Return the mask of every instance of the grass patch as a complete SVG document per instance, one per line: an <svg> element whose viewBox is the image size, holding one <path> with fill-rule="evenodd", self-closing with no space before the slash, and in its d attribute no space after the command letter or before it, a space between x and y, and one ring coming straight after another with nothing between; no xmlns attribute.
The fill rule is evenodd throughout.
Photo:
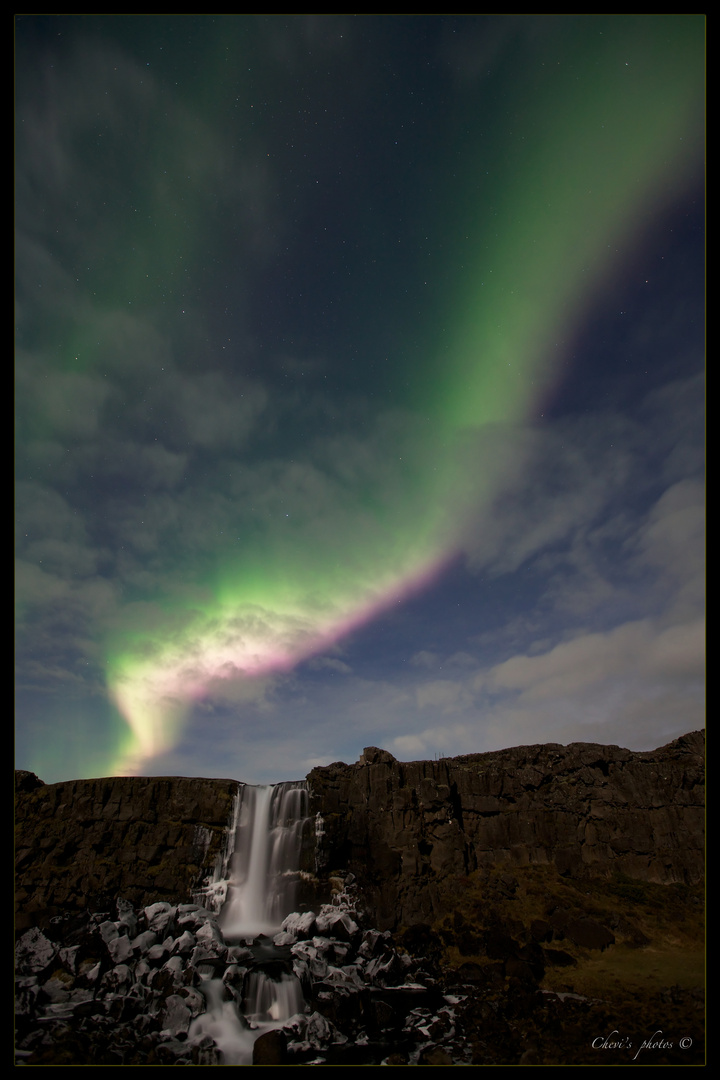
<svg viewBox="0 0 720 1080"><path fill-rule="evenodd" d="M543 988L560 992L569 990L590 997L601 997L622 992L634 996L648 992L654 992L673 986L691 989L705 986L705 949L678 948L671 945L631 949L622 944L610 947L598 955L588 953L579 957L577 967L570 969L548 969L542 984Z"/></svg>
<svg viewBox="0 0 720 1080"><path fill-rule="evenodd" d="M561 877L553 865L480 870L458 881L456 908L434 927L446 945L439 963L450 970L467 961L487 963L472 947L473 932L498 927L520 944L532 941L531 927L536 920L551 925L559 912L575 920L591 919L612 930L616 942L603 950L578 947L555 926L551 940L540 942L544 948L563 950L576 960L575 967L547 967L542 987L558 991L569 990L592 997L617 996L619 991L634 997L676 986L689 989L705 986L704 885L663 885L631 879L619 875L611 879L593 878L573 879Z"/></svg>

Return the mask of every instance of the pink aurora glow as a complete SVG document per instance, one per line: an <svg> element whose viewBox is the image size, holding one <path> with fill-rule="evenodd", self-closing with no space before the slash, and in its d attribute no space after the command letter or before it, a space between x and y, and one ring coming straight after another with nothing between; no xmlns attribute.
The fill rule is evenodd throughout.
<svg viewBox="0 0 720 1080"><path fill-rule="evenodd" d="M148 760L174 746L185 716L191 704L211 694L213 686L225 680L258 678L269 674L289 671L303 661L329 647L395 604L400 603L431 585L457 556L455 552L437 557L416 573L393 586L380 599L376 596L343 617L333 619L320 628L281 626L281 632L260 634L253 641L244 633L241 641L226 632L221 643L209 633L201 633L195 645L178 649L175 655L166 656L160 661L138 664L129 675L120 678L112 691L117 706L135 736L134 745L123 757L115 770L115 775L131 775L140 772ZM285 641L273 641L274 637L282 637Z"/></svg>

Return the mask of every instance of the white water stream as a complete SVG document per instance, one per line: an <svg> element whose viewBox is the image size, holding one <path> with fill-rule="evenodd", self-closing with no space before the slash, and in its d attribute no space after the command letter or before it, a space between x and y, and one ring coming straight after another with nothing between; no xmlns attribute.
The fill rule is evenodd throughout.
<svg viewBox="0 0 720 1080"><path fill-rule="evenodd" d="M271 935L279 930L283 920L294 908L303 825L307 817L307 791L305 785L285 783L269 787L254 787L247 785L242 790L239 818L235 825L235 839L230 863L226 900L220 913L219 922L225 938L252 938L262 934Z"/></svg>
<svg viewBox="0 0 720 1080"><path fill-rule="evenodd" d="M279 931L284 918L294 910L303 827L307 818L308 798L305 784L284 783L268 787L242 786L239 791L224 857L219 862L213 879L203 891L204 902L220 907L218 922L226 942L250 941L260 935L271 936ZM301 986L295 975L288 973L272 976L261 970L248 970L244 980L242 1013L236 1000L227 1000L226 988L221 980L208 978L203 987L207 1002L207 1011L192 1022L190 1036L210 1034L222 1051L225 1064L252 1064L253 1043L264 1032L278 1027L305 1008Z"/></svg>

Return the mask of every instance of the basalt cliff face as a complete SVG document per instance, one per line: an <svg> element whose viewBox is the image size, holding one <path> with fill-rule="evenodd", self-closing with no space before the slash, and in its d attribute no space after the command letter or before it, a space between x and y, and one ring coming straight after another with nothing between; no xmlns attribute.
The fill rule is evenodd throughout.
<svg viewBox="0 0 720 1080"><path fill-rule="evenodd" d="M451 909L474 871L551 863L563 875L608 877L615 874L661 884L698 882L704 874L704 732L694 732L652 752L632 752L618 747L580 743L567 746L547 744L431 761L399 763L388 752L369 747L355 765L338 763L310 772L311 810L320 815L317 858L321 868L350 867L358 877L361 892L375 925L384 930L438 920Z"/></svg>
<svg viewBox="0 0 720 1080"><path fill-rule="evenodd" d="M318 827L306 838L304 870L318 872L318 884L309 888L305 907L322 899L334 870L349 870L356 875L367 914L380 930L434 921L449 911L471 873L486 868L552 864L561 874L609 876L618 871L628 877L661 884L697 882L704 873L704 734L696 731L656 751L641 753L595 744L540 745L434 761L400 763L385 751L369 747L355 765L340 763L312 770L308 778L311 811ZM16 773L16 930L45 925L54 915L78 909L103 910L119 895L137 906L165 899L176 902L190 898L216 863L231 816L237 781L188 778L111 778L44 785L31 774Z"/></svg>
<svg viewBox="0 0 720 1080"><path fill-rule="evenodd" d="M74 781L45 785L30 773L17 772L16 777L16 930L45 925L53 916L79 910L108 911L118 894L137 907L161 900L186 900L211 870L222 849L238 785L234 780L120 777Z"/></svg>
<svg viewBox="0 0 720 1080"><path fill-rule="evenodd" d="M300 804L289 813L282 792L240 792L236 780L116 778L45 785L31 773L16 773L16 853L17 857L16 1044L18 1063L31 1065L276 1064L633 1064L704 1064L703 734L694 732L657 751L642 753L588 744L535 746L431 762L400 763L384 751L368 747L358 762L312 770ZM278 821L304 837L304 893L274 940L250 947L205 905L224 889L229 822L237 825L238 850L252 852L258 836L276 851ZM252 857L231 888L260 879L264 897L276 894ZM283 809L278 816L258 814L278 796ZM258 1038L257 1017L273 1026ZM221 872L203 892L217 864ZM313 813L305 818L306 793Z"/></svg>

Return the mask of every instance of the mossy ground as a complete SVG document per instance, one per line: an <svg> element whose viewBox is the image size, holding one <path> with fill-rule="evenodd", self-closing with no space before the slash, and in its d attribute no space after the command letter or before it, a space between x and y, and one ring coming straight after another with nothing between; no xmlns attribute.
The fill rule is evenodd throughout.
<svg viewBox="0 0 720 1080"><path fill-rule="evenodd" d="M555 931L554 940L542 944L548 948L561 949L577 962L572 968L547 968L542 988L568 991L570 982L576 993L595 993L603 987L625 986L646 989L660 989L675 985L688 988L705 986L704 910L704 885L663 885L617 877L610 879L566 879L548 865L479 872L463 880L457 892L457 906L435 926L441 933L457 925L458 915L474 928L503 925L509 935L519 940L526 938L534 921L548 921L557 910L569 911L576 918L590 918L612 929L616 942L603 950L582 948ZM455 943L449 945L446 961L455 966L459 960L483 961L481 956L461 955Z"/></svg>
<svg viewBox="0 0 720 1080"><path fill-rule="evenodd" d="M466 1020L477 1032L475 1064L518 1064L522 1044L532 1049L530 1064L703 1064L705 1035L704 1012L704 885L662 885L626 879L565 879L551 865L480 871L457 882L457 905L431 928L435 964L449 982L474 965L478 978L476 1000L467 1009ZM545 973L537 986L545 995L532 994L511 977L499 979L497 958L488 947L488 930L513 939L520 947L531 944L542 928L557 922L558 912L575 920L592 920L611 930L616 941L602 949L580 947L555 926L549 939L539 941L548 959L550 949L562 952L566 960L562 967L545 962ZM638 1051L658 1030L667 1046ZM615 1031L623 1046L603 1048L596 1043ZM484 986L482 971L492 975Z"/></svg>

